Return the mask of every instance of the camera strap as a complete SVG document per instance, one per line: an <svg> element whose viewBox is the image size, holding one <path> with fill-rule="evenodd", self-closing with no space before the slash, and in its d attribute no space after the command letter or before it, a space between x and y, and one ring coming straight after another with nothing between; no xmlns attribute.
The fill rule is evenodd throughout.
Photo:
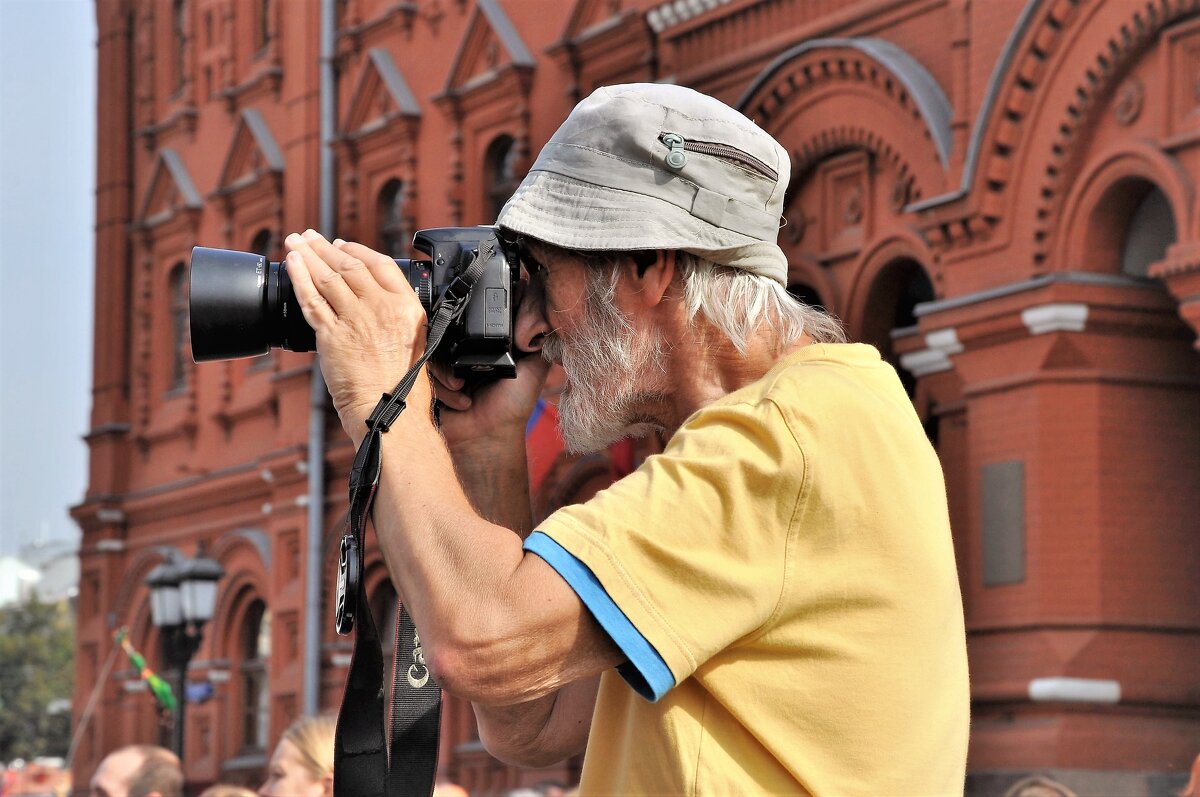
<svg viewBox="0 0 1200 797"><path fill-rule="evenodd" d="M367 420L368 433L357 450L349 478L349 533L342 536L335 604L336 632L345 635L356 629L354 647L335 733L334 797L427 797L432 794L438 761L441 690L425 664L418 631L402 603L397 607L391 706L386 718L384 711L383 662L378 633L368 605L362 576L365 558L365 530L380 480L382 437L405 409L405 400L425 364L441 342L446 331L465 311L472 288L495 253L495 239L483 242L470 265L448 285L431 315L425 351L391 392L384 394Z"/></svg>

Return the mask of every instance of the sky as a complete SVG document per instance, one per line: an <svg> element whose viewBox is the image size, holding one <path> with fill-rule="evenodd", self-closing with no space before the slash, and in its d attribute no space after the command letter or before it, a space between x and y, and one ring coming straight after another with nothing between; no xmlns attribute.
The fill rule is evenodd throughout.
<svg viewBox="0 0 1200 797"><path fill-rule="evenodd" d="M68 514L69 507L82 501L86 488L87 448L82 439L89 425L92 353L95 151L95 12L92 0L0 0L0 555L11 555L42 537L77 541L80 533Z"/></svg>

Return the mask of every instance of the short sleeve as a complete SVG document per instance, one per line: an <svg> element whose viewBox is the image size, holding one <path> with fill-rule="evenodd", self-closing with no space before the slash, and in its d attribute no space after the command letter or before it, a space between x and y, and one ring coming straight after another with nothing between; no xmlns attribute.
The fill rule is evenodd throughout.
<svg viewBox="0 0 1200 797"><path fill-rule="evenodd" d="M765 625L779 605L787 572L788 539L805 478L804 456L774 403L764 400L756 403L716 404L697 412L677 431L663 453L648 458L639 469L585 503L560 509L537 527L587 569L622 614L665 662L677 684L717 653Z"/></svg>

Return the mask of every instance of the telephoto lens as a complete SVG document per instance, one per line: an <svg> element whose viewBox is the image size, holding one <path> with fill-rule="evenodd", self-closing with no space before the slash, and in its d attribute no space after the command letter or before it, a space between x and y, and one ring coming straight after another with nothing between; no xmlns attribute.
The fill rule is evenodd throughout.
<svg viewBox="0 0 1200 797"><path fill-rule="evenodd" d="M200 362L265 355L273 347L298 352L315 351L315 335L302 314L284 263L270 262L264 255L196 246L192 251L190 275L190 325L193 360ZM428 312L432 306L431 272L428 262L396 259Z"/></svg>

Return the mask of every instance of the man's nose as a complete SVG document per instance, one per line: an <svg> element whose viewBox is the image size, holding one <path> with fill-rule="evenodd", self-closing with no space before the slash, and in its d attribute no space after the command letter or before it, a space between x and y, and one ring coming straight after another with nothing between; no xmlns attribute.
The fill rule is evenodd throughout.
<svg viewBox="0 0 1200 797"><path fill-rule="evenodd" d="M531 292L526 294L519 306L516 321L514 333L514 343L519 350L526 352L540 352L546 336L553 330L545 316L544 306L538 297Z"/></svg>

